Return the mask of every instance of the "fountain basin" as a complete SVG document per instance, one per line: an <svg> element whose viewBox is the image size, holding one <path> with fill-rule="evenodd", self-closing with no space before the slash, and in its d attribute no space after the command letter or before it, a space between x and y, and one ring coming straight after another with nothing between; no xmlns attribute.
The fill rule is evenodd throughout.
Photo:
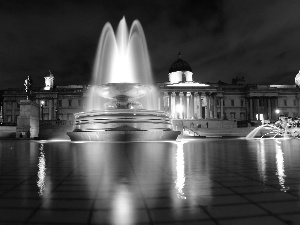
<svg viewBox="0 0 300 225"><path fill-rule="evenodd" d="M140 110L130 109L115 109L111 110L103 110L79 113L75 114L75 124L73 132L67 132L68 135L72 141L144 141L167 140L176 140L177 136L182 132L172 130L172 125L170 119L166 113L162 111L139 109Z"/></svg>

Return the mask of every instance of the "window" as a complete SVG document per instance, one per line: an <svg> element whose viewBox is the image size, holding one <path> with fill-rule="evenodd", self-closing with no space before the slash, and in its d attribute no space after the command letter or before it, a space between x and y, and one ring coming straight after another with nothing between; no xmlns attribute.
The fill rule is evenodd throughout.
<svg viewBox="0 0 300 225"><path fill-rule="evenodd" d="M244 105L244 99L241 99L240 102L241 107L245 106Z"/></svg>
<svg viewBox="0 0 300 225"><path fill-rule="evenodd" d="M297 102L296 99L293 99L293 105L296 106L297 106Z"/></svg>
<svg viewBox="0 0 300 225"><path fill-rule="evenodd" d="M217 106L221 105L220 104L220 100L218 98L217 100Z"/></svg>
<svg viewBox="0 0 300 225"><path fill-rule="evenodd" d="M231 99L231 106L234 106L234 99Z"/></svg>
<svg viewBox="0 0 300 225"><path fill-rule="evenodd" d="M43 114L43 120L49 120L49 117L48 112L47 114Z"/></svg>
<svg viewBox="0 0 300 225"><path fill-rule="evenodd" d="M245 114L246 113L242 112L240 114L240 120L245 120Z"/></svg>
<svg viewBox="0 0 300 225"><path fill-rule="evenodd" d="M259 99L259 106L263 106L263 100L261 99Z"/></svg>
<svg viewBox="0 0 300 225"><path fill-rule="evenodd" d="M225 106L225 98L223 101L223 106Z"/></svg>
<svg viewBox="0 0 300 225"><path fill-rule="evenodd" d="M7 122L12 122L12 117L13 116L9 115L7 117Z"/></svg>
<svg viewBox="0 0 300 225"><path fill-rule="evenodd" d="M78 100L78 106L82 106L82 100Z"/></svg>
<svg viewBox="0 0 300 225"><path fill-rule="evenodd" d="M287 106L287 100L285 98L283 101L284 106Z"/></svg>
<svg viewBox="0 0 300 225"><path fill-rule="evenodd" d="M72 100L70 99L69 98L68 103L69 107L73 106L72 105Z"/></svg>
<svg viewBox="0 0 300 225"><path fill-rule="evenodd" d="M68 120L73 120L73 114L69 114L68 112L67 117Z"/></svg>
<svg viewBox="0 0 300 225"><path fill-rule="evenodd" d="M62 100L58 100L58 106L60 106L61 108L62 104Z"/></svg>
<svg viewBox="0 0 300 225"><path fill-rule="evenodd" d="M234 112L230 112L230 117L231 119L235 119L235 117L236 113Z"/></svg>
<svg viewBox="0 0 300 225"><path fill-rule="evenodd" d="M48 101L46 99L44 102L45 104L43 105L48 106Z"/></svg>
<svg viewBox="0 0 300 225"><path fill-rule="evenodd" d="M63 120L63 114L59 114L58 116L59 120Z"/></svg>

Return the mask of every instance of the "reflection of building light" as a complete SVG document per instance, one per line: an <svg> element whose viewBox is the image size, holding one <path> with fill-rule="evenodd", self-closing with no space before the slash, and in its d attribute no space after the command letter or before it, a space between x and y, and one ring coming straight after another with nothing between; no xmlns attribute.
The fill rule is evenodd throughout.
<svg viewBox="0 0 300 225"><path fill-rule="evenodd" d="M259 143L258 144L257 149L257 153L258 171L259 175L261 180L263 184L265 184L267 180L266 171L266 164L265 151L265 147L264 142L261 138Z"/></svg>
<svg viewBox="0 0 300 225"><path fill-rule="evenodd" d="M284 160L283 153L280 141L276 140L276 147L275 145L276 151L276 160L277 170L276 175L277 175L279 180L279 184L281 187L281 191L285 192L290 189L288 188L290 187L285 187L285 176L286 178L284 167Z"/></svg>
<svg viewBox="0 0 300 225"><path fill-rule="evenodd" d="M45 155L43 151L44 145L42 144L40 144L40 153L38 167L39 168L38 173L38 178L37 185L39 189L39 195L42 196L45 189L45 185L46 169L46 164Z"/></svg>
<svg viewBox="0 0 300 225"><path fill-rule="evenodd" d="M114 194L113 201L111 219L112 224L125 225L130 225L135 224L134 205L132 204L134 204L131 192L129 190L127 185L122 184L120 185L119 185L117 189L117 193Z"/></svg>
<svg viewBox="0 0 300 225"><path fill-rule="evenodd" d="M176 168L177 178L175 182L175 187L177 190L177 197L182 199L186 199L185 195L184 194L183 189L185 185L185 174L184 157L184 153L183 148L184 142L179 142L177 143L176 158Z"/></svg>

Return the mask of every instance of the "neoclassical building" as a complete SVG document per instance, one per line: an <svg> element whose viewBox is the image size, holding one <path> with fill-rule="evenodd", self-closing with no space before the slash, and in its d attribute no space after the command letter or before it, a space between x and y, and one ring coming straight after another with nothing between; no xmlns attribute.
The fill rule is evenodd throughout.
<svg viewBox="0 0 300 225"><path fill-rule="evenodd" d="M160 93L158 101L158 108L167 112L173 120L231 120L239 122L245 122L266 120L275 121L279 115L283 115L291 117L300 117L300 92L297 85L261 85L247 84L243 77L234 77L231 84L227 84L221 81L214 83L203 83L194 81L192 69L188 62L184 61L179 53L177 60L169 68L168 79L166 74L166 79L168 82L156 84ZM50 72L44 77L45 81L44 87L32 87L32 98L40 107L40 121L52 121L59 120L72 122L74 118L73 114L82 111L86 104L85 98L88 94L89 86L77 85L70 85L64 86L54 85L54 75ZM24 89L5 89L0 91L0 123L13 125L17 123L17 118L20 112L20 100L26 99L26 94Z"/></svg>
<svg viewBox="0 0 300 225"><path fill-rule="evenodd" d="M191 66L181 58L180 52L178 58L169 68L169 82L157 84L160 91L159 105L159 109L169 112L170 116L174 119L209 119L228 120L247 121L268 120L273 121L278 118L278 114L292 117L296 117L300 116L300 93L297 85L256 85L246 84L244 77L234 77L231 84L227 84L221 81L214 83L200 83L193 80L193 75Z"/></svg>

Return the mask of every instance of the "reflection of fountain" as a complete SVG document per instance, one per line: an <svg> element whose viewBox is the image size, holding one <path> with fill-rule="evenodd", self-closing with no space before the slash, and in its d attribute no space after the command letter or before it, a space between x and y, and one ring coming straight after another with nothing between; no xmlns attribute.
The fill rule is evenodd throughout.
<svg viewBox="0 0 300 225"><path fill-rule="evenodd" d="M88 102L87 111L75 114L75 128L73 132L69 132L68 134L72 141L145 141L168 140L175 140L180 133L172 130L172 126L169 118L164 112L155 110L157 103L152 99L157 99L153 94L155 88L151 86L153 84L147 47L145 37L141 26L138 20L134 21L129 33L126 24L125 17L120 22L116 38L109 22L104 27L100 39L94 66L93 77L93 84ZM113 100L104 104L103 101L108 98ZM141 103L132 100L139 98ZM143 105L148 107L149 110L143 109Z"/></svg>

